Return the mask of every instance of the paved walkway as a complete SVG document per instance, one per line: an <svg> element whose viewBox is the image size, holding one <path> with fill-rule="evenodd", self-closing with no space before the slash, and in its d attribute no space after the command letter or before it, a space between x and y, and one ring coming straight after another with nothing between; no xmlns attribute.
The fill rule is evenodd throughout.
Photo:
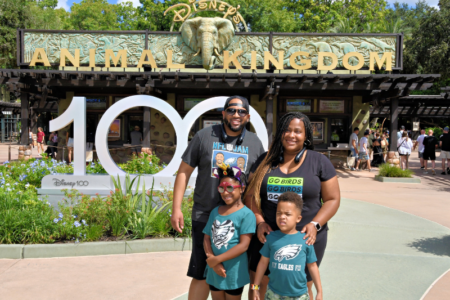
<svg viewBox="0 0 450 300"><path fill-rule="evenodd" d="M450 272L438 280L450 267L450 221L448 217L450 209L450 175L423 175L419 169L417 159L412 159L412 168L422 180L421 184L376 183L373 178L376 173L339 171L339 180L343 199L340 210L330 223L329 242L321 268L326 299L403 299L407 300L418 299L433 300L450 299ZM189 252L173 252L114 256L16 260L0 260L0 295L6 299L73 299L81 297L89 299L186 299L189 281L185 274L189 259Z"/></svg>
<svg viewBox="0 0 450 300"><path fill-rule="evenodd" d="M3 162L9 160L8 158L9 148L9 144L7 143L0 143L0 164L1 164L5 163ZM15 144L11 144L11 160L17 160L18 158L19 145ZM32 156L36 158L37 158L41 157L39 153L38 152L37 147L32 148ZM44 146L44 153L47 148L47 146Z"/></svg>

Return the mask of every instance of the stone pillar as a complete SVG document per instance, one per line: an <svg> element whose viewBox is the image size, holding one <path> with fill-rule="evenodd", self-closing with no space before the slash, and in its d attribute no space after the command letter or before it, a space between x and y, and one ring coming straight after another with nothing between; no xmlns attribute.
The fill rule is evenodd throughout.
<svg viewBox="0 0 450 300"><path fill-rule="evenodd" d="M398 111L399 99L397 98L391 98L390 101L390 138L389 143L390 141L389 150L392 151L397 151L397 142L398 122L398 115L399 115Z"/></svg>
<svg viewBox="0 0 450 300"><path fill-rule="evenodd" d="M29 105L28 94L26 93L21 93L21 97L20 95L21 101L21 131L20 144L23 145L28 145L29 143L29 123L28 125L29 117L29 112L30 108Z"/></svg>

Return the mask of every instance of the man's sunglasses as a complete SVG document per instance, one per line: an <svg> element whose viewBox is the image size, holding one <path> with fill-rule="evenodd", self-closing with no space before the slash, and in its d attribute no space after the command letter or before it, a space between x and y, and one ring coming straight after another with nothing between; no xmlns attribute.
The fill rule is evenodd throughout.
<svg viewBox="0 0 450 300"><path fill-rule="evenodd" d="M248 115L248 111L244 109L227 108L226 110L227 114L232 116L236 114L236 111L240 117L244 117Z"/></svg>
<svg viewBox="0 0 450 300"><path fill-rule="evenodd" d="M233 192L235 188L240 188L243 186L239 185L231 185L225 182L222 183L222 184L218 186L218 192L221 194L225 192L225 190L230 193L232 193Z"/></svg>

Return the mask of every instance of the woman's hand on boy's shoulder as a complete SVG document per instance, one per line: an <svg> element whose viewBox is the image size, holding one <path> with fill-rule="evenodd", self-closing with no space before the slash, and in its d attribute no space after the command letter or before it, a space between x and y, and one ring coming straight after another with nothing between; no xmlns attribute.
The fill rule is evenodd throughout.
<svg viewBox="0 0 450 300"><path fill-rule="evenodd" d="M212 268L215 273L221 277L226 278L226 271L222 263L217 264L215 267Z"/></svg>
<svg viewBox="0 0 450 300"><path fill-rule="evenodd" d="M266 238L265 234L269 234L273 231L269 224L265 223L267 222L263 222L259 224L257 228L257 236L260 241L260 242L264 244L266 242Z"/></svg>

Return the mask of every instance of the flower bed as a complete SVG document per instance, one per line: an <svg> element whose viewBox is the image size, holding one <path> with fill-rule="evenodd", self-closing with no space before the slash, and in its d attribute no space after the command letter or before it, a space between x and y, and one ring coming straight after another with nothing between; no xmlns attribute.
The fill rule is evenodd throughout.
<svg viewBox="0 0 450 300"><path fill-rule="evenodd" d="M0 168L0 244L13 244L71 242L129 239L141 239L149 237L167 237L172 236L185 237L190 235L191 227L192 195L183 201L182 209L185 220L184 231L180 234L173 231L170 224L171 205L173 198L173 193L169 186L161 192L156 192L140 184L138 176L138 190L145 191L140 193L133 192L131 188L134 182L127 175L125 184L126 190L120 189L120 182L115 182L115 189L106 197L98 196L92 197L81 194L75 190L65 190L65 198L59 205L59 211L53 208L44 198L38 197L36 189L40 187L41 180L45 175L58 173L72 173L73 167L51 159L45 158L41 160L32 159L27 161L7 162ZM164 167L159 165L159 159L155 156L135 157L126 164L120 166L128 172L154 174ZM99 163L93 163L87 167L87 173L106 173ZM158 201L154 201L153 197L158 197Z"/></svg>

